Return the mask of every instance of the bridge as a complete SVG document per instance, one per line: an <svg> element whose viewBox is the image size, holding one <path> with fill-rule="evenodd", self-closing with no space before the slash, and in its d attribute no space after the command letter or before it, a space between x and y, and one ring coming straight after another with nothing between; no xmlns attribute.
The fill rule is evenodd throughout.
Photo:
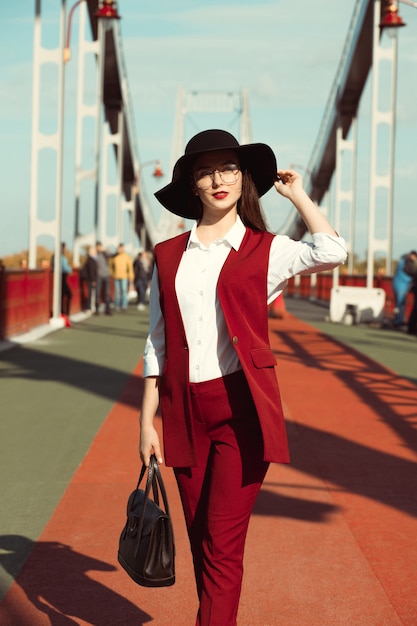
<svg viewBox="0 0 417 626"><path fill-rule="evenodd" d="M60 241L61 130L51 137L43 134L35 106L32 187L35 191L45 146L56 152L57 214L45 224L36 199L31 207L31 268L8 273L7 292L0 267L0 297L14 308L14 325L4 318L5 309L0 306L0 329L9 328L0 341L2 417L0 424L2 493L0 549L0 622L2 626L157 624L163 626L187 626L194 622L197 603L186 530L172 468L162 467L173 519L177 552L177 583L173 589L144 589L134 585L117 563L117 542L125 517L126 499L136 483L139 466L137 450L139 412L143 385L143 354L149 315L132 304L125 314L107 316L76 313L72 328L57 329L50 321L50 304L58 288L49 269L34 268L33 245L46 232ZM269 322L271 347L276 357L292 458L290 466L271 465L255 506L248 535L239 622L248 626L302 624L322 626L370 625L411 626L417 623L416 566L416 435L417 370L415 360L415 337L374 324L328 324L333 289L343 287L367 290L367 276L321 274L313 281L306 275L288 285L285 309L272 308ZM100 10L114 10L114 3L82 0L75 6L80 12L80 76L91 55L97 64L97 102L88 106L79 88L76 131L75 238L77 250L99 237L108 245L124 239L133 251L138 244L147 248L184 227L168 212L156 223L147 199L132 109L116 12L100 22ZM325 205L330 179L337 177L338 207L354 210L354 182L348 192L339 182L344 176L344 154L353 152L358 104L369 72L379 54L395 72L395 44L380 48L380 21L386 17L379 2L359 1L354 6L351 26L320 130L306 170L308 190L318 204ZM172 151L173 161L184 148L184 119L193 110L227 110L239 115L241 142L251 141L249 94L179 91ZM61 45L56 52L41 48L41 0L36 0L35 33L38 58L34 69L35 87L44 62L57 65L61 94L71 48L64 0L60 8ZM306 232L292 211L279 231L300 239ZM93 164L83 162L86 120L92 121ZM392 305L391 276L374 276L373 283ZM387 112L373 111L375 131L382 118L389 129L395 108ZM74 307L79 312L78 273L73 272ZM390 177L381 180L375 164L375 186L389 189ZM373 250L389 246L372 234ZM113 184L101 173L107 169L117 173ZM117 212L106 213L111 197L117 205ZM161 435L161 418L156 417L156 427Z"/></svg>
<svg viewBox="0 0 417 626"><path fill-rule="evenodd" d="M129 216L132 228L127 242L133 246L132 233L136 232L142 246L146 248L179 231L183 226L178 218L164 212L159 224L155 223L142 179L135 126L118 20L99 12L99 0L82 0L75 5L80 13L78 43L78 81L76 141L76 169L75 194L76 214L74 255L77 262L81 245L99 238L107 245L122 239L125 213ZM375 91L372 113L372 155L377 150L376 139L378 123L388 124L391 141L383 148L391 155L395 120L395 100L381 121L378 110L379 66L382 59L389 62L391 75L395 74L397 39L382 36L380 24L386 11L386 3L379 0L356 0L343 52L329 97L321 126L306 170L308 192L318 204L322 203L334 176L338 181L336 191L336 204L341 204L343 167L342 154L348 150L355 154L355 128L359 102L371 67ZM184 147L183 119L189 110L225 111L225 107L235 107L241 116L241 142L251 141L248 93L213 95L180 90L178 98L176 124L173 133L173 161ZM37 127L39 112L35 106L33 118L32 193L29 266L33 268L35 243L39 235L59 229L58 216L47 225L38 218L36 186L39 174L38 168L40 151L47 145L56 147L58 161L62 151L62 130L58 129L56 136L44 136ZM64 0L61 5L61 46L52 53L42 48L40 35L42 26L41 1L36 1L34 75L39 78L43 63L56 62L60 76L59 87L62 91L65 73L64 57L69 46L71 22L67 23ZM82 192L85 179L93 179L95 187L94 207L89 232L80 232L81 213L84 209ZM391 271L392 201L387 206L387 231L384 240L378 240L372 231L370 235L370 259L377 250L384 250L387 256L387 272ZM97 70L97 103L93 106L86 106L85 83L86 59L91 54L95 55ZM95 155L94 167L88 168L81 161L84 137L83 124L89 116L95 120L95 133L87 140L93 142ZM295 214L290 214L280 231L299 239L305 234L305 227ZM374 196L381 184L391 190L393 183L392 167L382 181L378 175L376 161L373 157L370 173ZM110 235L105 230L107 200L116 195L117 213L113 231ZM114 186L107 183L110 164L105 156L107 145L113 146L117 172L117 181ZM34 102L39 104L41 87L40 80L34 80ZM353 178L349 192L353 213L355 180ZM60 205L60 184L57 184L57 209ZM371 206L370 231L374 229ZM367 268L372 283L372 266ZM62 174L59 166L57 172L58 179ZM349 233L349 241L353 241L353 233ZM63 108L63 103L58 101L58 107Z"/></svg>
<svg viewBox="0 0 417 626"><path fill-rule="evenodd" d="M183 220L164 210L157 224L148 201L139 157L138 144L116 4L108 0L101 5L98 0L81 0L75 4L67 18L65 0L60 3L60 45L53 51L42 48L42 21L41 0L36 0L35 23L31 187L29 268L36 267L36 239L45 234L53 235L56 255L58 258L62 213L63 132L65 68L70 56L71 20L74 9L80 12L78 39L78 63L75 182L74 195L75 208L74 263L78 264L81 247L100 239L107 247L123 240L131 253L136 247L151 248L159 241L176 234L184 228ZM369 168L370 194L367 271L367 290L373 292L375 253L383 251L386 257L386 274L392 273L393 167L396 104L394 88L387 108L379 109L381 86L381 65L389 66L388 76L385 68L384 80L396 84L397 38L384 35L387 25L382 23L388 16L388 25L392 25L392 7L384 0L356 0L343 51L328 99L323 118L307 167L306 189L317 204L325 204L331 183L335 181L335 227L339 230L341 219L350 226L343 233L349 244L349 273L353 274L355 197L356 182L355 159L357 148L357 115L362 94L372 67L371 154ZM240 141L244 143L252 141L248 93L213 93L179 89L172 145L172 162L181 154L186 138L184 134L184 119L191 111L236 111L240 118ZM57 92L58 127L55 134L47 135L40 130L41 106L41 69L47 63L55 63L58 71ZM41 220L38 191L41 156L45 146L56 150L56 193L54 218L48 221ZM305 226L294 209L278 231L299 240L305 235ZM97 82L95 104L87 104L86 70L90 56L95 58ZM87 140L95 156L92 164L83 162ZM378 138L381 125L388 129L388 141L381 147ZM381 237L381 219L376 229L377 203L379 213L384 215L384 232ZM84 130L88 120L93 121L95 129L88 137ZM385 154L385 166L382 175L378 168L381 153ZM109 183L112 169L116 171L114 183ZM55 317L59 307L57 296L54 302ZM334 274L334 286L338 285L338 271ZM381 208L381 188L386 194ZM109 207L112 202L116 208L111 215ZM416 4L410 0L400 0L412 6ZM109 147L112 148L113 159L109 159ZM349 180L348 189L341 181Z"/></svg>

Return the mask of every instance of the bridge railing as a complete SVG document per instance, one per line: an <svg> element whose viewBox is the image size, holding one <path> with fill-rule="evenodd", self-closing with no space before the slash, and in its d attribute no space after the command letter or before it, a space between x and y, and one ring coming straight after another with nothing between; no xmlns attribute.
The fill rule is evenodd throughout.
<svg viewBox="0 0 417 626"><path fill-rule="evenodd" d="M49 268L43 269L37 269L7 270L1 267L0 272L0 339L4 339L27 332L32 329L49 323L52 313L53 273ZM82 307L82 290L78 269L68 276L68 283L72 291L71 308L71 313L80 312Z"/></svg>
<svg viewBox="0 0 417 626"><path fill-rule="evenodd" d="M31 270L27 269L19 270L8 270L0 267L0 339L5 339L28 331L44 324L48 324L52 313L53 273L49 268ZM333 284L333 274L328 272L310 276L298 276L290 280L284 295L315 301L325 305L330 303L331 291ZM68 282L72 291L71 314L82 311L85 294L83 285L80 280L79 271L75 270L68 276ZM394 299L392 287L392 278L387 276L374 276L374 287L383 289L386 293L385 316L389 318L393 315ZM366 287L366 275L354 275L340 274L339 279L339 285L348 286ZM412 305L412 298L410 294L406 309L406 316L409 315Z"/></svg>

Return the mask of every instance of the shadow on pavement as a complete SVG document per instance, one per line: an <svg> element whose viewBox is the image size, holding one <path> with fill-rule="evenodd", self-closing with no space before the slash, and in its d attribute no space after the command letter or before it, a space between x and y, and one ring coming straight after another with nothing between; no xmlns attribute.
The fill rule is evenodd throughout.
<svg viewBox="0 0 417 626"><path fill-rule="evenodd" d="M298 331L279 333L281 348L276 352L279 362L291 361L302 364L306 369L305 375L309 376L308 368L329 371L342 382L343 386L357 396L357 401L345 406L343 397L333 399L336 413L335 424L339 415L342 425L344 420L356 419L355 411L361 412L364 407L370 407L375 414L377 421L383 422L402 442L402 447L417 452L417 431L415 426L417 415L417 390L412 384L381 366L373 360L358 354L352 349L327 336L325 337L318 332ZM401 445L399 441L399 455L382 450L379 441L375 441L375 448L309 425L296 423L290 427L289 432L292 467L341 487L347 491L373 499L417 518L417 463L401 456ZM323 388L320 393L332 396L332 390ZM314 412L314 400L305 411ZM316 415L315 423L320 425L320 415Z"/></svg>
<svg viewBox="0 0 417 626"><path fill-rule="evenodd" d="M325 503L310 501L300 498L295 498L278 494L264 487L270 483L264 482L263 486L257 497L253 511L253 515L266 516L274 516L294 519L317 523L322 523L326 522L326 518L337 510L337 507Z"/></svg>
<svg viewBox="0 0 417 626"><path fill-rule="evenodd" d="M0 367L3 380L39 382L57 382L113 401L117 400L129 374L122 370L103 364L89 362L84 358L77 358L40 351L33 348L23 347L18 347L0 354ZM140 394L143 383L142 377L136 377L136 387ZM107 361L111 363L111 355ZM136 357L140 359L140 353Z"/></svg>
<svg viewBox="0 0 417 626"><path fill-rule="evenodd" d="M114 615L123 616L120 623L141 625L153 620L151 616L137 607L124 597L91 578L87 573L96 571L111 572L115 570L114 566L75 551L69 546L58 542L33 542L25 537L16 535L5 535L0 537L0 564L13 576L16 569L16 562L21 560L20 553L26 554L32 550L29 567L23 567L18 578L18 584L9 591L10 596L14 592L21 595L17 603L16 598L6 596L0 607L0 623L16 626L27 626L31 623L35 623L37 612L43 613L49 618L51 626L67 626L79 624L79 619L90 624L114 625ZM24 593L23 599L20 590Z"/></svg>

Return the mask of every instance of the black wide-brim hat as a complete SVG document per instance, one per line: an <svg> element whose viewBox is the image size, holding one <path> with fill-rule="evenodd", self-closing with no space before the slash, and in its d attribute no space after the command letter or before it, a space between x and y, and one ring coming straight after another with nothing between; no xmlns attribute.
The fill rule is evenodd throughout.
<svg viewBox="0 0 417 626"><path fill-rule="evenodd" d="M171 212L184 218L197 219L199 215L192 186L192 166L197 157L204 153L228 149L234 151L239 159L241 171L249 171L260 198L266 193L277 179L277 165L275 156L271 148L267 144L259 143L240 145L233 135L223 130L213 129L201 132L194 136L188 143L185 149L185 153L176 163L173 170L172 182L157 192L155 196L162 205Z"/></svg>

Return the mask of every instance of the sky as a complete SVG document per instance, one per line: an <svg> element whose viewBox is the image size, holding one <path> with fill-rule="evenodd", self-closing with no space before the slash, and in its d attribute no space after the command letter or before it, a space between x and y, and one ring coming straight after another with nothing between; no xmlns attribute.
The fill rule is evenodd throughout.
<svg viewBox="0 0 417 626"><path fill-rule="evenodd" d="M177 94L180 87L188 91L248 91L251 118L252 141L268 143L274 149L280 169L295 165L302 174L311 155L347 35L355 3L344 0L231 0L227 2L192 0L161 0L154 2L139 0L119 0L120 25L130 91L133 104L137 144L141 163L160 159L165 175L164 179L152 179L152 167L143 169L144 185L156 222L162 210L152 193L170 181ZM34 0L17 0L4 4L0 26L0 167L3 194L0 212L0 257L28 249L31 157ZM417 246L416 198L417 190L417 9L400 3L400 13L407 26L399 32L395 165L393 258ZM78 15L75 9L71 38L72 59L66 69L64 159L64 189L62 237L71 249L74 233L75 121ZM359 106L358 129L358 180L355 234L355 253L365 259L368 228L371 82L369 78ZM190 114L185 119L186 140L205 128L219 127L238 135L238 119L232 114ZM57 48L59 33L59 0L41 0L44 45ZM287 201L271 190L262 202L270 227L276 232L284 222L290 210ZM54 71L45 70L42 106L42 122L45 132L53 131L56 117L52 94L57 82ZM44 160L41 189L43 219L51 219L54 211L54 175ZM54 241L46 237L37 241L52 249ZM334 209L331 193L328 210L332 220ZM75 4L68 0L67 11Z"/></svg>

